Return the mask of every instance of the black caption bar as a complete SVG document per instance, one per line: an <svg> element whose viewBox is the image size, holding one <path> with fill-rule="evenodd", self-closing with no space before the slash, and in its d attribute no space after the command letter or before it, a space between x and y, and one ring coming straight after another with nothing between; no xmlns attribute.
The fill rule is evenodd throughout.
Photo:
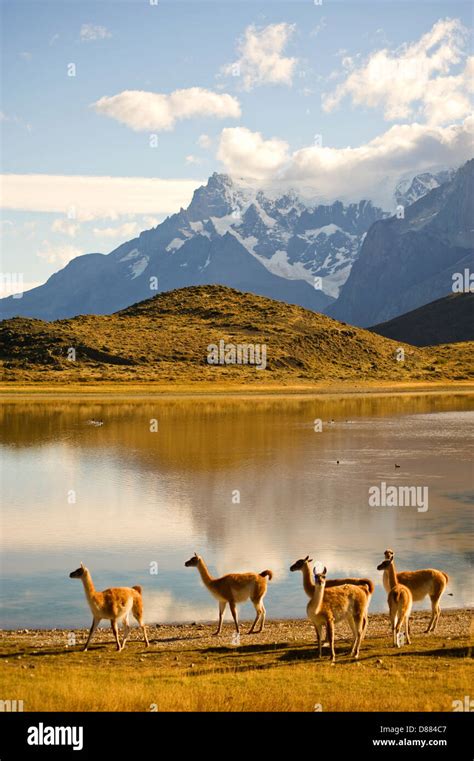
<svg viewBox="0 0 474 761"><path fill-rule="evenodd" d="M237 740L244 753L247 742L252 743L252 733L258 733L266 755L285 738L293 744L310 747L317 741L318 748L333 749L339 758L342 752L362 752L376 758L402 758L416 754L419 759L448 757L457 761L472 760L472 714L468 712L438 713L270 713L263 714L209 713L17 713L0 713L0 761L14 761L25 758L97 759L99 753L136 754L139 749L165 748L167 743L181 754L198 750L213 753L218 746L223 753L230 738L232 746Z"/></svg>

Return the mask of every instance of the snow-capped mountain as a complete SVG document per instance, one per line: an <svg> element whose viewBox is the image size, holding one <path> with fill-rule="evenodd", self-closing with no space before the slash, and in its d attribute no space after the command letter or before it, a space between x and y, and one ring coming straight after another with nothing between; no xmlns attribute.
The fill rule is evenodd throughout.
<svg viewBox="0 0 474 761"><path fill-rule="evenodd" d="M257 189L239 184L226 175L214 173L205 185L197 188L189 206L164 220L161 224L120 246L108 255L90 254L77 257L43 285L25 293L21 299L7 298L0 301L0 317L29 316L50 320L85 313L107 314L154 295L156 290L163 291L186 286L218 283L321 311L336 298L356 259L366 232L373 223L387 215L368 200L346 206L339 202L327 205L308 206L292 191L272 198Z"/></svg>
<svg viewBox="0 0 474 761"><path fill-rule="evenodd" d="M403 218L393 217L376 222L368 232L359 255L337 301L327 308L326 313L330 316L357 326L370 326L385 322L452 293L455 275L462 276L465 290L470 287L469 273L474 271L474 158L453 173L451 180L434 188L405 209Z"/></svg>
<svg viewBox="0 0 474 761"><path fill-rule="evenodd" d="M414 177L402 179L396 186L395 195L396 203L406 207L418 200L432 190L449 181L454 177L455 169L448 169L435 173L427 172L416 175Z"/></svg>

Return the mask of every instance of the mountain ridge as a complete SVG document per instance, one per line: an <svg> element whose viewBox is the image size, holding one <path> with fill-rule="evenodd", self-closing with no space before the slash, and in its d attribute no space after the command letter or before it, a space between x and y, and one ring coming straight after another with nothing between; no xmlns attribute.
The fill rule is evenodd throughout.
<svg viewBox="0 0 474 761"><path fill-rule="evenodd" d="M374 222L365 238L359 255L337 301L325 310L328 315L355 325L366 326L384 322L451 293L453 288L453 276L467 269L474 271L474 231L471 220L474 214L474 159L470 159L454 175L452 180L433 189L404 210L402 219L395 216Z"/></svg>
<svg viewBox="0 0 474 761"><path fill-rule="evenodd" d="M420 307L391 320L377 325L371 326L369 330L385 337L417 346L431 346L441 344L474 341L474 292L452 294Z"/></svg>

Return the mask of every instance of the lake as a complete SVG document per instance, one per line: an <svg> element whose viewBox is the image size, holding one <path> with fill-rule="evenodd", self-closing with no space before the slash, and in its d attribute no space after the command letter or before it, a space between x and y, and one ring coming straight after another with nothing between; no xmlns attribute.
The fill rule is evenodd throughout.
<svg viewBox="0 0 474 761"><path fill-rule="evenodd" d="M218 606L201 584L197 571L183 564L195 551L202 555L214 574L271 568L275 572L265 600L268 617L304 617L306 602L300 574L289 573L290 563L307 554L328 568L328 576L369 575L377 584L370 608L375 611L386 609L386 597L377 567L387 546L395 549L399 570L436 566L450 574L452 597L443 596L442 606L459 607L472 603L473 422L473 397L468 395L404 395L393 396L299 397L169 397L133 399L113 398L28 398L4 401L1 412L2 504L2 624L3 628L88 627L91 619L81 583L67 577L83 561L90 570L97 589L140 583L144 588L145 618L150 623L216 620ZM426 487L429 501L424 513L415 506L369 506L369 488L381 485ZM249 603L239 608L242 619L253 618L253 607Z"/></svg>

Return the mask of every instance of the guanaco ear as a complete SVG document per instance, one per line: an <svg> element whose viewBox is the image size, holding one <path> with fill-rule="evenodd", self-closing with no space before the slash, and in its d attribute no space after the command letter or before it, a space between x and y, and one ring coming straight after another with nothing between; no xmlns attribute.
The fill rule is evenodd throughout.
<svg viewBox="0 0 474 761"><path fill-rule="evenodd" d="M308 555L307 561L308 559L308 562L311 562L309 563L313 562L313 559L310 559Z"/></svg>
<svg viewBox="0 0 474 761"><path fill-rule="evenodd" d="M80 565L83 570L85 567L82 561L81 560L81 564Z"/></svg>
<svg viewBox="0 0 474 761"><path fill-rule="evenodd" d="M304 560L307 561L309 560L309 555L307 555Z"/></svg>
<svg viewBox="0 0 474 761"><path fill-rule="evenodd" d="M326 576L327 572L327 568L325 566L322 572L322 575L325 576Z"/></svg>
<svg viewBox="0 0 474 761"><path fill-rule="evenodd" d="M198 555L195 551L194 556L194 557L198 557Z"/></svg>

